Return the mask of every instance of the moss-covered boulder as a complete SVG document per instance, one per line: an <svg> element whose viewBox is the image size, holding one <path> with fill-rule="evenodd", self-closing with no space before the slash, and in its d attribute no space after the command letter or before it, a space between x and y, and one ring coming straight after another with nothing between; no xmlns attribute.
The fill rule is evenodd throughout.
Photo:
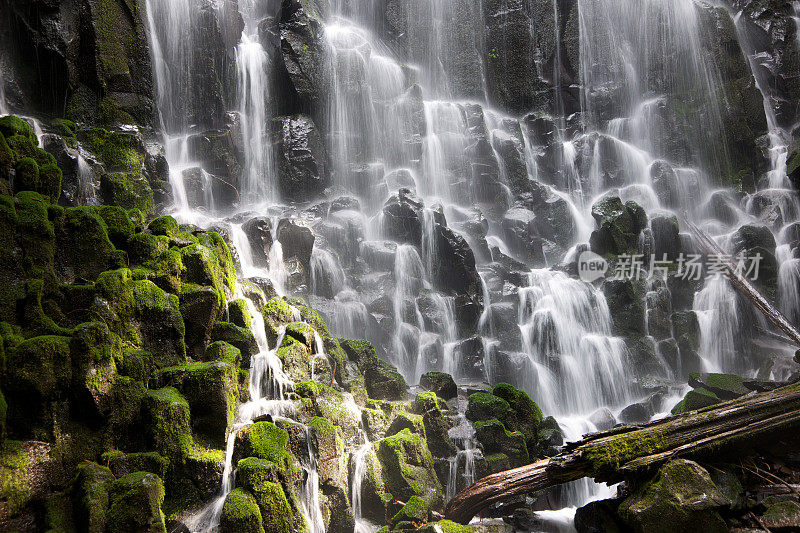
<svg viewBox="0 0 800 533"><path fill-rule="evenodd" d="M429 514L428 502L417 496L412 496L405 504L400 511L393 516L390 523L393 528L402 522L407 522L419 525L427 522Z"/></svg>
<svg viewBox="0 0 800 533"><path fill-rule="evenodd" d="M479 421L475 422L476 438L481 444L485 453L489 454L496 453L503 453L508 456L512 463L512 467L521 466L529 463L529 455L524 434L518 431L510 431L504 426L502 422L496 419L485 421Z"/></svg>
<svg viewBox="0 0 800 533"><path fill-rule="evenodd" d="M427 372L420 377L420 387L435 393L441 398L445 400L449 400L456 397L458 393L457 386L451 375L441 372Z"/></svg>
<svg viewBox="0 0 800 533"><path fill-rule="evenodd" d="M242 488L236 488L228 494L223 506L220 521L220 531L224 533L265 533L260 509L254 496Z"/></svg>
<svg viewBox="0 0 800 533"><path fill-rule="evenodd" d="M316 451L318 464L318 470L321 482L341 487L347 487L347 457L343 440L341 428L337 427L326 418L314 417L309 421L308 425Z"/></svg>
<svg viewBox="0 0 800 533"><path fill-rule="evenodd" d="M163 483L159 477L151 473L145 472L136 472L119 478L112 483L109 492L109 500L110 506L108 514L107 529L110 533L127 533L131 532L166 533L165 518L161 508L165 493Z"/></svg>
<svg viewBox="0 0 800 533"><path fill-rule="evenodd" d="M233 422L238 404L238 371L232 364L221 361L215 361L163 368L156 376L156 382L161 386L170 386L179 390L190 406L194 432L215 447L224 449L227 433L227 429Z"/></svg>
<svg viewBox="0 0 800 533"><path fill-rule="evenodd" d="M81 401L81 405L100 416L107 416L114 406L113 391L117 375L116 362L122 360L122 347L119 338L111 333L105 324L97 322L91 322L78 325L75 329L70 344L72 367L72 393Z"/></svg>
<svg viewBox="0 0 800 533"><path fill-rule="evenodd" d="M174 464L181 464L183 459L191 453L193 445L189 404L183 396L173 387L165 387L161 389L147 391L143 401L143 419L148 449L154 450L168 459Z"/></svg>
<svg viewBox="0 0 800 533"><path fill-rule="evenodd" d="M760 518L760 523L771 531L795 531L800 529L800 504L794 501L777 501L768 506L766 510Z"/></svg>
<svg viewBox="0 0 800 533"><path fill-rule="evenodd" d="M116 478L132 473L139 472L149 472L158 476L163 479L167 474L167 469L170 463L166 458L155 452L139 452L125 453L119 450L104 453L101 458L101 462L108 465L108 467Z"/></svg>
<svg viewBox="0 0 800 533"><path fill-rule="evenodd" d="M217 341L208 345L204 351L202 357L203 361L221 361L229 363L235 368L239 367L241 360L241 352L239 349L228 343L223 341Z"/></svg>
<svg viewBox="0 0 800 533"><path fill-rule="evenodd" d="M7 417L9 426L21 434L31 435L39 429L45 432L37 436L45 441L52 427L54 414L53 409L57 407L57 402L66 398L72 376L70 353L70 338L59 336L39 336L24 341L6 352L6 371L2 377L2 386L8 405Z"/></svg>
<svg viewBox="0 0 800 533"><path fill-rule="evenodd" d="M468 419L473 421L495 419L506 420L511 412L511 408L507 401L499 397L489 393L483 392L476 392L469 397L466 415Z"/></svg>
<svg viewBox="0 0 800 533"><path fill-rule="evenodd" d="M136 134L124 132L110 131L100 128L77 129L76 136L82 147L96 156L99 161L110 172L125 171L136 171L141 169L144 162L144 148L140 139Z"/></svg>
<svg viewBox="0 0 800 533"><path fill-rule="evenodd" d="M635 252L639 234L647 225L647 217L641 206L631 201L624 204L619 197L609 197L601 200L592 206L592 215L596 222L597 228L592 234L590 240L592 251L601 255L610 254L616 255Z"/></svg>
<svg viewBox="0 0 800 533"><path fill-rule="evenodd" d="M277 465L283 470L287 470L292 460L288 446L289 436L287 432L270 422L257 422L240 430L237 435L234 451L234 457L239 458L253 457L269 461Z"/></svg>
<svg viewBox="0 0 800 533"><path fill-rule="evenodd" d="M125 269L103 272L95 282L95 295L100 298L93 303L92 310L100 316L113 332L118 334L122 339L157 355L154 361L159 367L185 363L186 354L184 341L185 333L185 326L179 310L179 301L177 296L165 292L149 280L134 280L131 270Z"/></svg>
<svg viewBox="0 0 800 533"><path fill-rule="evenodd" d="M237 348L242 353L242 362L249 366L249 362L252 356L258 353L259 349L258 344L253 333L248 329L239 327L229 322L217 321L213 327L210 336L211 342L223 341Z"/></svg>
<svg viewBox="0 0 800 533"><path fill-rule="evenodd" d="M713 393L721 400L731 400L742 396L751 392L744 384L745 379L740 376L733 374L712 373L706 374L693 373L689 375L689 384L694 387L699 388L703 388Z"/></svg>
<svg viewBox="0 0 800 533"><path fill-rule="evenodd" d="M304 323L292 323L286 326L286 334L283 339L277 353L283 364L284 373L292 380L298 382L309 381L312 377L314 343L313 328ZM321 382L326 381L330 384L330 367L327 372L313 377ZM319 356L326 361L325 356Z"/></svg>
<svg viewBox="0 0 800 533"><path fill-rule="evenodd" d="M684 398L672 408L672 414L680 414L710 406L721 402L720 398L714 393L703 387L699 387L688 392Z"/></svg>
<svg viewBox="0 0 800 533"><path fill-rule="evenodd" d="M434 509L440 508L443 502L443 490L433 468L433 460L425 442L420 435L412 434L410 430L406 429L394 435L383 439L375 443L376 454L382 468L382 474L388 491L396 498L407 502L412 496L418 496L426 501Z"/></svg>
<svg viewBox="0 0 800 533"><path fill-rule="evenodd" d="M395 401L404 399L407 393L407 385L403 376L399 373L395 367L384 361L375 357L367 362L363 371L366 389L370 398L381 400L391 400Z"/></svg>
<svg viewBox="0 0 800 533"><path fill-rule="evenodd" d="M93 208L77 207L64 210L64 222L57 235L58 253L56 264L59 271L59 277L62 283L70 283L77 279L94 280L103 272L110 269L122 267L124 262L122 252L116 249L109 237L108 230L108 225L98 210Z"/></svg>
<svg viewBox="0 0 800 533"><path fill-rule="evenodd" d="M104 203L119 206L126 209L138 209L147 214L152 213L154 209L154 195L147 178L139 171L132 172L111 172L103 175L100 184L100 193L103 199Z"/></svg>
<svg viewBox="0 0 800 533"><path fill-rule="evenodd" d="M193 285L186 285L179 295L180 312L183 318L186 330L185 337L187 341L187 352L196 357L203 353L204 349L209 343L214 325L222 315L224 302L219 293L211 287L204 287Z"/></svg>
<svg viewBox="0 0 800 533"><path fill-rule="evenodd" d="M718 511L731 503L713 482L707 471L692 461L680 459L669 462L660 468L655 478L639 487L621 503L618 512L623 519L634 531L652 533L680 531L726 532L728 528Z"/></svg>
<svg viewBox="0 0 800 533"><path fill-rule="evenodd" d="M341 392L329 386L314 382L303 382L295 385L295 392L302 397L301 417L309 420L315 416L327 419L342 430L345 442L352 445L360 441L361 418L358 407L350 394Z"/></svg>
<svg viewBox="0 0 800 533"><path fill-rule="evenodd" d="M107 515L109 507L109 491L115 478L109 468L87 461L78 465L75 476L71 483L71 491L74 521L79 530L94 533L103 533L106 529Z"/></svg>

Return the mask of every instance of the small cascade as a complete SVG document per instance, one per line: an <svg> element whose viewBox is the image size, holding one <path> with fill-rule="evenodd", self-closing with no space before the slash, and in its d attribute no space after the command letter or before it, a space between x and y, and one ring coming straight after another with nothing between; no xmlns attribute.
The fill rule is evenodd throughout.
<svg viewBox="0 0 800 533"><path fill-rule="evenodd" d="M447 432L456 445L458 451L456 455L449 460L448 482L446 488L446 501L452 499L458 491L470 485L475 481L475 461L482 453L478 447L475 438L475 431L473 425L466 417L467 399L463 397L458 397L458 415L456 424Z"/></svg>
<svg viewBox="0 0 800 533"><path fill-rule="evenodd" d="M270 133L266 129L270 118L266 108L269 97L268 63L269 58L258 38L258 30L251 16L246 18L246 26L236 50L236 60L238 87L238 92L245 158L244 169L239 192L242 205L256 205L275 198L276 193L273 189L273 175L272 152L268 139Z"/></svg>
<svg viewBox="0 0 800 533"><path fill-rule="evenodd" d="M77 165L78 173L78 185L76 193L78 205L96 205L98 201L94 184L95 182L94 172L91 167L82 154L78 153Z"/></svg>
<svg viewBox="0 0 800 533"><path fill-rule="evenodd" d="M611 316L604 295L587 284L571 278L562 272L546 270L533 270L529 275L529 288L520 289L519 326L523 341L523 350L528 356L532 367L524 377L525 387L545 412L561 415L587 414L601 406L623 406L632 399L625 370L627 350L623 339L611 337Z"/></svg>
<svg viewBox="0 0 800 533"><path fill-rule="evenodd" d="M7 104L5 92L5 80L4 65L2 64L2 60L0 60L0 116L8 115L10 111Z"/></svg>
<svg viewBox="0 0 800 533"><path fill-rule="evenodd" d="M362 502L362 486L367 472L366 457L372 449L373 444L367 441L353 454L353 470L350 491L351 502L355 519L355 528L354 533L374 533L378 529L363 517Z"/></svg>
<svg viewBox="0 0 800 533"><path fill-rule="evenodd" d="M308 448L308 456L307 463L301 464L305 475L301 492L301 512L311 533L325 533L324 521L320 507L319 492L319 478L316 453L313 446L310 431L306 427L306 440Z"/></svg>

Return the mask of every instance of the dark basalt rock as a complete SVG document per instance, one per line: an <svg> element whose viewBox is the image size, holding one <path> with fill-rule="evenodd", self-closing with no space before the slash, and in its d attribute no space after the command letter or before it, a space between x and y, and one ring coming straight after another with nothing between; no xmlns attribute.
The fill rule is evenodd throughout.
<svg viewBox="0 0 800 533"><path fill-rule="evenodd" d="M256 217L249 220L242 225L242 229L246 235L251 249L251 253L254 264L261 267L266 267L268 263L268 257L273 244L272 233L272 224L269 218L265 217Z"/></svg>
<svg viewBox="0 0 800 533"><path fill-rule="evenodd" d="M284 259L296 258L307 271L310 269L310 262L315 240L314 234L310 228L300 224L296 221L291 219L283 219L278 223L277 234L277 239L282 245Z"/></svg>
<svg viewBox="0 0 800 533"><path fill-rule="evenodd" d="M298 0L283 0L281 5L280 32L280 55L283 71L278 75L289 81L287 100L299 100L304 110L316 109L323 103L326 93L327 82L326 45L324 41L322 19L325 13L326 3L317 1L305 2Z"/></svg>
<svg viewBox="0 0 800 533"><path fill-rule="evenodd" d="M592 233L590 240L592 251L601 255L608 253L617 255L627 253L634 253L637 247L639 233L647 226L647 216L642 208L634 202L630 201L624 204L618 197L608 197L592 206L592 215L599 228Z"/></svg>
<svg viewBox="0 0 800 533"><path fill-rule="evenodd" d="M320 196L328 184L328 172L324 146L319 133L311 117L303 114L276 118L273 127L274 144L278 157L278 171L279 175L278 186L282 198L299 202L308 201Z"/></svg>

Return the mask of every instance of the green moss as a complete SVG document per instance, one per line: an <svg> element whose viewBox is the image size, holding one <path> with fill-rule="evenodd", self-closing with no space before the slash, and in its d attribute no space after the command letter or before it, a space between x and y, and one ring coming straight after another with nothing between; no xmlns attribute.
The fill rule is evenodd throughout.
<svg viewBox="0 0 800 533"><path fill-rule="evenodd" d="M530 423L537 426L542 423L543 415L541 410L525 391L516 388L506 383L500 383L493 388L492 394L505 400L514 411L518 421L522 423Z"/></svg>
<svg viewBox="0 0 800 533"><path fill-rule="evenodd" d="M148 226L149 231L153 234L171 237L179 233L179 230L177 222L172 216L162 216L152 220Z"/></svg>
<svg viewBox="0 0 800 533"><path fill-rule="evenodd" d="M68 146L75 148L76 134L77 127L74 122L66 119L59 118L51 120L50 124L54 132L64 138Z"/></svg>
<svg viewBox="0 0 800 533"><path fill-rule="evenodd" d="M437 522L433 522L428 524L419 530L422 533L469 533L474 530L468 526L466 526L447 520L442 520Z"/></svg>
<svg viewBox="0 0 800 533"><path fill-rule="evenodd" d="M72 518L73 511L71 502L67 493L56 493L46 498L44 504L44 529L46 533L70 533L76 531Z"/></svg>
<svg viewBox="0 0 800 533"><path fill-rule="evenodd" d="M507 419L511 412L511 407L507 401L499 397L488 393L481 392L477 392L470 395L468 402L468 408L466 412L467 418L474 421L479 420L497 419L502 420Z"/></svg>
<svg viewBox="0 0 800 533"><path fill-rule="evenodd" d="M223 506L220 522L221 529L225 532L258 533L265 533L262 516L257 502L253 495L241 488L237 488L230 492L227 497Z"/></svg>
<svg viewBox="0 0 800 533"><path fill-rule="evenodd" d="M285 469L291 460L291 455L288 449L289 436L286 431L269 422L257 422L242 429L237 437L238 457L254 457L267 460Z"/></svg>
<svg viewBox="0 0 800 533"><path fill-rule="evenodd" d="M101 179L100 191L105 203L129 209L138 209L146 213L154 212L154 199L153 192L147 180L140 171L134 172L114 172L104 174Z"/></svg>
<svg viewBox="0 0 800 533"><path fill-rule="evenodd" d="M92 128L90 129L80 129L76 131L76 135L83 148L94 154L108 171L139 171L142 167L143 159L140 153L140 143L134 134L108 131L100 128Z"/></svg>
<svg viewBox="0 0 800 533"><path fill-rule="evenodd" d="M203 361L224 361L231 364L237 369L241 363L241 352L239 349L228 343L223 341L217 341L208 345L205 350L203 356Z"/></svg>
<svg viewBox="0 0 800 533"><path fill-rule="evenodd" d="M16 192L23 191L34 191L39 192L39 186L40 172L39 167L35 160L31 158L22 158L16 165L16 172L14 180L14 189Z"/></svg>
<svg viewBox="0 0 800 533"><path fill-rule="evenodd" d="M114 266L114 261L117 256L116 249L110 240L106 230L105 222L94 208L76 207L66 209L64 226L65 234L60 240L60 248L69 259L68 263L72 268L75 276L93 281L101 273Z"/></svg>
<svg viewBox="0 0 800 533"><path fill-rule="evenodd" d="M151 473L145 472L137 472L123 476L112 483L109 493L109 499L110 505L107 528L109 533L127 533L134 531L162 532L166 533L165 518L161 508L165 494L163 483L159 477Z"/></svg>
<svg viewBox="0 0 800 533"><path fill-rule="evenodd" d="M377 457L381 465L387 490L397 498L406 501L415 495L424 499L431 505L435 507L441 503L442 493L442 488L432 468L432 458L421 436L412 433L408 428L394 435L383 439L374 444Z"/></svg>
<svg viewBox="0 0 800 533"><path fill-rule="evenodd" d="M7 440L0 451L0 500L5 502L10 516L15 516L24 508L30 497L30 488L26 474L26 468L28 464L28 455L22 442Z"/></svg>
<svg viewBox="0 0 800 533"><path fill-rule="evenodd" d="M117 206L98 206L96 209L98 214L104 222L108 236L117 248L123 248L127 246L128 240L136 233L136 226L129 213L122 208Z"/></svg>
<svg viewBox="0 0 800 533"><path fill-rule="evenodd" d="M16 135L28 138L32 142L37 142L37 138L33 129L24 119L13 115L8 115L0 117L0 132L7 138Z"/></svg>
<svg viewBox="0 0 800 533"><path fill-rule="evenodd" d="M687 412L692 411L713 405L721 401L716 394L704 388L700 387L692 390L687 393L683 400L676 405L672 410L672 414L681 414Z"/></svg>
<svg viewBox="0 0 800 533"><path fill-rule="evenodd" d="M130 473L139 472L149 472L163 478L166 476L169 462L166 458L155 452L143 452L125 453L115 449L114 451L106 452L101 456L102 463L108 465L108 468L113 472L115 476L120 477Z"/></svg>
<svg viewBox="0 0 800 533"><path fill-rule="evenodd" d="M48 197L52 203L56 203L61 195L61 188L63 175L61 169L54 164L44 164L40 167L38 192L39 192Z"/></svg>
<svg viewBox="0 0 800 533"><path fill-rule="evenodd" d="M72 495L72 501L76 525L80 530L95 533L105 533L109 503L109 490L114 480L114 476L108 468L89 461L84 461L77 466L75 476L71 483L70 491Z"/></svg>
<svg viewBox="0 0 800 533"><path fill-rule="evenodd" d="M158 236L147 233L138 233L128 238L127 247L131 261L140 264L146 264L151 261L154 261L164 253L169 250L169 239L164 236Z"/></svg>
<svg viewBox="0 0 800 533"><path fill-rule="evenodd" d="M171 461L179 462L193 450L193 443L190 422L190 409L187 401L174 387L166 387L161 389L147 391L143 403L145 414L145 425L149 442L153 449Z"/></svg>
<svg viewBox="0 0 800 533"><path fill-rule="evenodd" d="M417 496L412 496L406 503L399 512L395 514L391 520L392 526L395 526L401 522L411 522L417 524L421 524L427 521L429 510L428 503L423 499Z"/></svg>
<svg viewBox="0 0 800 533"><path fill-rule="evenodd" d="M504 426L502 422L496 419L485 421L476 421L474 425L476 432L476 437L487 453L503 453L507 455L512 462L513 467L525 465L529 463L529 455L526 442L526 438L524 434L518 431L510 431Z"/></svg>
<svg viewBox="0 0 800 533"><path fill-rule="evenodd" d="M251 317L245 300L240 298L232 301L228 303L228 313L229 321L240 327L251 329Z"/></svg>
<svg viewBox="0 0 800 533"><path fill-rule="evenodd" d="M634 459L661 452L665 443L664 435L657 429L642 429L601 440L589 447L584 453L584 458L592 464L593 471L600 473L612 471L618 471L621 466Z"/></svg>

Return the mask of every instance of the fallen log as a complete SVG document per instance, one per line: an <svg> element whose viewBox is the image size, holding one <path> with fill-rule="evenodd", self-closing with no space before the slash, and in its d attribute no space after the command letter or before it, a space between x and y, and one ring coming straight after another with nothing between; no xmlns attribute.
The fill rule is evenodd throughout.
<svg viewBox="0 0 800 533"><path fill-rule="evenodd" d="M763 313L766 318L786 334L796 346L800 346L800 333L782 312L781 312L764 297L747 277L740 272L740 270L730 257L726 255L720 246L707 234L685 216L683 220L684 224L694 234L701 249L706 255L715 255L720 259L725 268L727 276L731 282L732 286L753 303L756 308Z"/></svg>
<svg viewBox="0 0 800 533"><path fill-rule="evenodd" d="M603 482L619 482L633 475L647 473L667 461L678 457L694 459L717 455L721 452L741 451L756 446L769 437L786 435L789 430L800 425L800 384L796 383L772 391L750 395L695 411L636 426L622 426L607 431L587 435L580 441L567 444L560 455L525 466L487 476L461 491L445 507L445 518L464 524L492 504L517 496L543 490L552 486L587 477Z"/></svg>

